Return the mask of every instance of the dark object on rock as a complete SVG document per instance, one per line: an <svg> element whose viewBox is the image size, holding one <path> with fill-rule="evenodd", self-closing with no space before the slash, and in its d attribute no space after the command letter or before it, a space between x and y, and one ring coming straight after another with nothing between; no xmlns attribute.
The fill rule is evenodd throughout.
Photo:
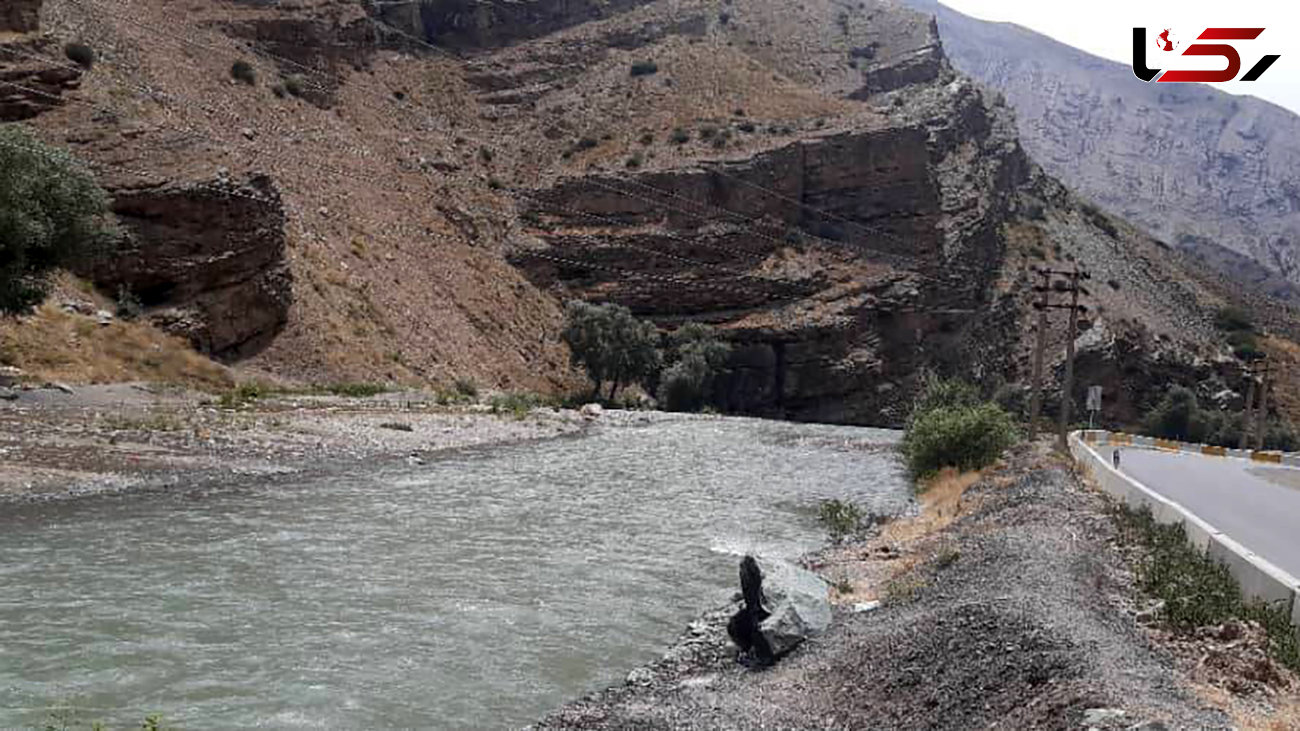
<svg viewBox="0 0 1300 731"><path fill-rule="evenodd" d="M745 662L747 656L760 666L771 665L774 661L774 654L760 630L760 624L770 615L762 608L762 575L755 560L750 556L746 556L741 560L739 573L744 605L729 621L727 629L729 636L741 651L740 661Z"/></svg>
<svg viewBox="0 0 1300 731"><path fill-rule="evenodd" d="M64 50L67 58L83 68L88 69L92 67L96 59L96 55L93 49L88 45L81 43L74 42L66 45Z"/></svg>

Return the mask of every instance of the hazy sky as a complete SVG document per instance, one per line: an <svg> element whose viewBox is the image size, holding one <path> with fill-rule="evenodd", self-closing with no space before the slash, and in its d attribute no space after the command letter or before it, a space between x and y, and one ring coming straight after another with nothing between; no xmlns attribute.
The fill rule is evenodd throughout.
<svg viewBox="0 0 1300 731"><path fill-rule="evenodd" d="M1068 2L1057 0L939 0L960 13L986 20L1013 22L1093 54L1128 64L1132 62L1132 27L1146 27L1151 35L1168 27L1184 49L1207 27L1265 27L1265 32L1255 41L1233 41L1242 58L1242 75L1264 54L1282 55L1261 78L1253 82L1230 82L1214 85L1230 93L1259 96L1300 114L1300 0L1095 0ZM1157 50L1153 41L1148 52L1148 65L1153 68L1222 69L1226 62L1222 58L1186 57Z"/></svg>

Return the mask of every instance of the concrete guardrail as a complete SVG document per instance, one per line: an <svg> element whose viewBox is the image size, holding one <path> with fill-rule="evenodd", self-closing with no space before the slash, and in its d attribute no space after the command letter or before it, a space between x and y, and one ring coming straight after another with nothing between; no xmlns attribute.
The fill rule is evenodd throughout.
<svg viewBox="0 0 1300 731"><path fill-rule="evenodd" d="M1110 458L1097 450L1094 445L1122 446L1170 449L1165 440L1092 430L1071 433L1070 448L1076 460L1105 492L1134 509L1149 508L1159 524L1182 524L1191 545L1226 566L1241 587L1243 595L1247 600L1259 600L1282 607L1290 614L1292 625L1300 628L1300 581L1240 544L1179 504L1157 493L1131 477L1113 468ZM1276 464L1300 464L1286 460L1298 456L1223 449L1221 456L1238 456ZM1204 454L1205 445L1192 445ZM1175 443L1181 451L1183 443Z"/></svg>

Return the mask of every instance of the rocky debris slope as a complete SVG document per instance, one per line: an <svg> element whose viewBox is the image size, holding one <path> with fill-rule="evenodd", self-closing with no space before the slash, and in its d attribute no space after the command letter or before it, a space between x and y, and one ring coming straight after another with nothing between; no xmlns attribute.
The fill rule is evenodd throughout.
<svg viewBox="0 0 1300 731"><path fill-rule="evenodd" d="M1142 84L1124 64L1097 58L1016 25L981 21L956 12L932 0L907 0L909 5L937 16L945 50L956 68L1002 94L1016 111L1023 145L1047 171L1111 211L1147 229L1150 233L1286 300L1300 301L1300 150L1295 141L1300 131L1300 116L1250 96L1234 96L1203 85Z"/></svg>
<svg viewBox="0 0 1300 731"><path fill-rule="evenodd" d="M908 566L887 586L873 586L886 600L874 611L837 610L831 631L804 644L773 668L758 673L738 664L720 625L726 613L710 613L691 627L661 661L630 673L626 683L577 701L546 717L536 728L608 729L617 728L970 728L975 727L1072 728L1086 721L1123 719L1122 728L1230 728L1232 719L1200 702L1184 670L1137 624L1133 578L1113 543L1117 534L1103 497L1080 484L1063 465L1038 453L1018 455L1007 470L988 476L967 491L957 519L948 529L879 557L860 547L854 560Z"/></svg>

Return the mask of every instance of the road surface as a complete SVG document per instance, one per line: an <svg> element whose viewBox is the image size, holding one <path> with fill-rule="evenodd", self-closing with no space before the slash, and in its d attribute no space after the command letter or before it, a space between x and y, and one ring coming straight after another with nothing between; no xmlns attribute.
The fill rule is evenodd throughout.
<svg viewBox="0 0 1300 731"><path fill-rule="evenodd" d="M1178 503L1239 543L1295 577L1300 577L1300 469L1251 462L1246 460L1128 448L1123 448L1121 471L1162 495ZM1103 446L1100 451L1109 460L1113 448Z"/></svg>

